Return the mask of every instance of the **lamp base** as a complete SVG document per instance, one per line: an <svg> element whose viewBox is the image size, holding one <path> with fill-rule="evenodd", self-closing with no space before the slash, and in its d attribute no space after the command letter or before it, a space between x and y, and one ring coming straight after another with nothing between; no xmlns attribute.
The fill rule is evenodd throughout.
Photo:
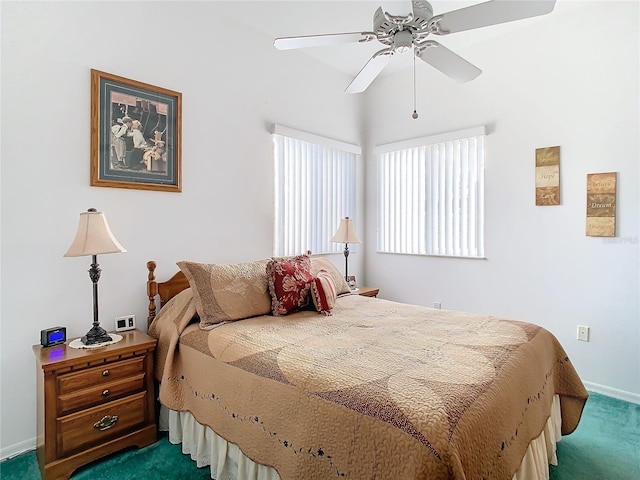
<svg viewBox="0 0 640 480"><path fill-rule="evenodd" d="M85 345L91 345L99 343L103 343L112 341L112 339L103 328L98 325L100 324L94 324L90 331L85 334L81 339L82 343Z"/></svg>

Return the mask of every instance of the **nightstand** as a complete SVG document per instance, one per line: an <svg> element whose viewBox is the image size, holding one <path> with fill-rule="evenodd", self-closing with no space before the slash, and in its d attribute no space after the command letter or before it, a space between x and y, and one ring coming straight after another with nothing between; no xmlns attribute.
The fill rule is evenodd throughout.
<svg viewBox="0 0 640 480"><path fill-rule="evenodd" d="M371 297L377 297L377 296L379 292L379 288L374 288L362 286L358 286L359 291L358 294L362 296Z"/></svg>
<svg viewBox="0 0 640 480"><path fill-rule="evenodd" d="M118 332L124 338L115 344L89 349L74 349L65 344L51 347L33 346L37 365L37 456L43 480L68 479L75 469L94 460L129 446L143 447L154 443L157 438L157 429L155 421L154 374L154 355L156 340L137 330Z"/></svg>

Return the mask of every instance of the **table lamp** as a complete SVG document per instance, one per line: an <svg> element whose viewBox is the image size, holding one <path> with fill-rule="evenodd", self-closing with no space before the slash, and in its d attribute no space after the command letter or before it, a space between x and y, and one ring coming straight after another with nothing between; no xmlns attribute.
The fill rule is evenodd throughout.
<svg viewBox="0 0 640 480"><path fill-rule="evenodd" d="M81 340L83 344L88 345L110 342L112 339L100 325L98 318L98 284L101 270L97 262L97 255L102 254L126 252L113 235L102 212L98 212L95 208L91 208L86 212L81 213L76 235L70 247L63 257L92 256L92 262L88 272L93 285L93 299L94 315L93 326Z"/></svg>
<svg viewBox="0 0 640 480"><path fill-rule="evenodd" d="M345 244L344 252L345 260L345 279L349 285L348 274L348 260L349 252L348 243L354 243L358 244L362 243L355 231L353 221L348 216L341 220L337 231L330 242L341 243Z"/></svg>

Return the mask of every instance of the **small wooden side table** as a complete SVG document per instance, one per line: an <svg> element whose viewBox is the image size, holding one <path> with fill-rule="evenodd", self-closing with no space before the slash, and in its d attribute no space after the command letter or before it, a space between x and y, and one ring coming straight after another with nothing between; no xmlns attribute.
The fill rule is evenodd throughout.
<svg viewBox="0 0 640 480"><path fill-rule="evenodd" d="M154 353L156 345L155 339L138 330L119 332L123 339L117 343L90 349L75 349L66 344L51 347L33 346L33 351L36 357L37 389L37 446L36 453L43 480L67 480L75 469L99 458L130 446L144 447L155 442L157 438L154 391Z"/></svg>
<svg viewBox="0 0 640 480"><path fill-rule="evenodd" d="M363 286L358 286L359 291L355 293L357 293L362 296L371 297L377 297L377 296L379 292L379 288L375 288Z"/></svg>

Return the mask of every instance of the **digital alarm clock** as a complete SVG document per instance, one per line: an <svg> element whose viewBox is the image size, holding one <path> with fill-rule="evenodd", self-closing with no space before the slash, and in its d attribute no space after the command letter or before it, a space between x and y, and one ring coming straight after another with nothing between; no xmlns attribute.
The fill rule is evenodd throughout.
<svg viewBox="0 0 640 480"><path fill-rule="evenodd" d="M66 327L54 327L42 330L41 331L41 346L46 347L62 344L66 341Z"/></svg>

